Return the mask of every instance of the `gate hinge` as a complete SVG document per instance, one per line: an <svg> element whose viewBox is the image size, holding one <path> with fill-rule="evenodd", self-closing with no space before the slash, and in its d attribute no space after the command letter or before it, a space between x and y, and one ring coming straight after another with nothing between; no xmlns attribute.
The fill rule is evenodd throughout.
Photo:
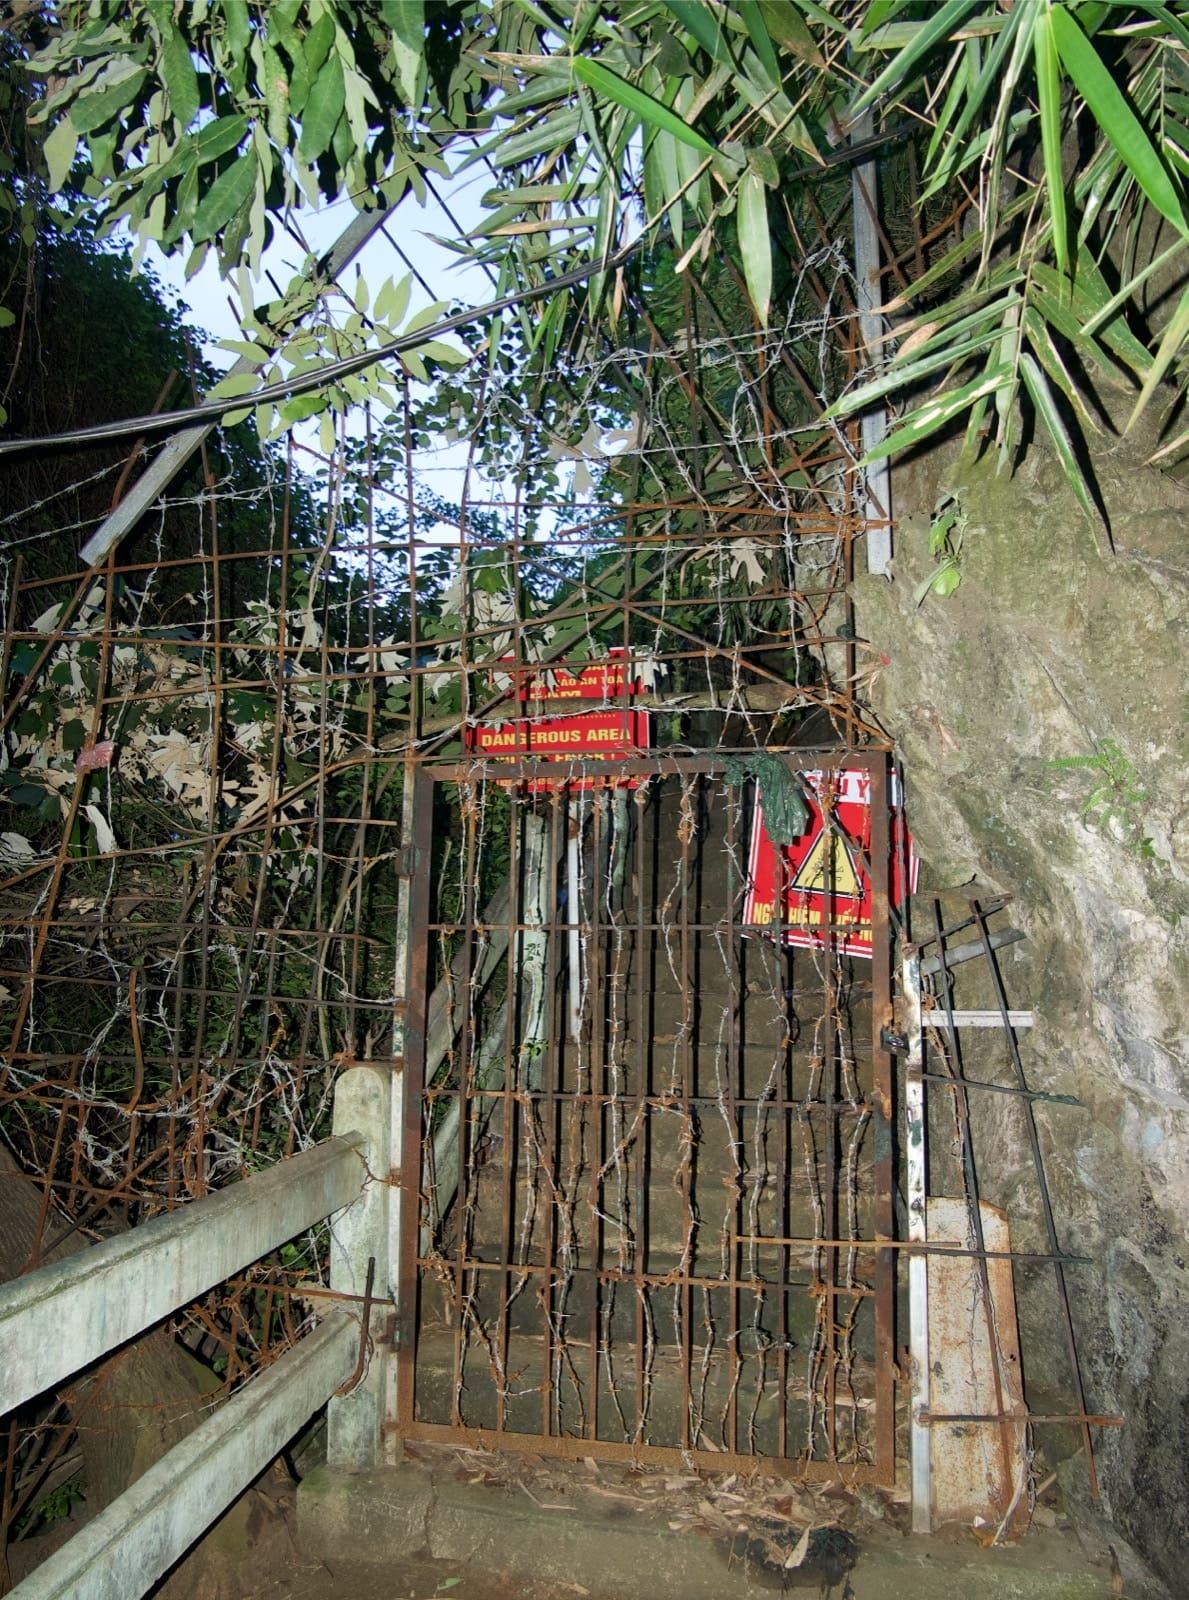
<svg viewBox="0 0 1189 1600"><path fill-rule="evenodd" d="M416 846L410 845L401 845L396 852L396 866L397 876L403 878L411 878L415 876L417 870L420 852Z"/></svg>

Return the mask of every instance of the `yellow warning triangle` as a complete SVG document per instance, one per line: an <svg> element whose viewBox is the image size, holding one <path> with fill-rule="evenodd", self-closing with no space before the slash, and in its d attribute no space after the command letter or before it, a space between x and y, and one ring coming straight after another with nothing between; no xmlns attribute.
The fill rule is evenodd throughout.
<svg viewBox="0 0 1189 1600"><path fill-rule="evenodd" d="M836 833L830 833L830 880L833 894L840 897L862 899L862 889L855 866L845 841ZM792 887L796 891L826 893L826 846L827 830L822 827L794 877Z"/></svg>

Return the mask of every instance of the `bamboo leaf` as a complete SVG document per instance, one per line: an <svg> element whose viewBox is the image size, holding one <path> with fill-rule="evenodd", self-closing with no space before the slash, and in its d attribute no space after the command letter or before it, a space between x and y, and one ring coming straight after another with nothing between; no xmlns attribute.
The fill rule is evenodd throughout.
<svg viewBox="0 0 1189 1600"><path fill-rule="evenodd" d="M1097 423L1086 404L1064 361L1047 325L1035 306L1029 306L1024 312L1023 325L1036 358L1050 380L1060 389L1084 430L1089 434L1100 431Z"/></svg>
<svg viewBox="0 0 1189 1600"><path fill-rule="evenodd" d="M1127 425L1127 431L1132 427L1146 406L1156 388L1181 354L1189 334L1189 287L1183 291L1177 308L1165 331L1150 370L1138 397Z"/></svg>
<svg viewBox="0 0 1189 1600"><path fill-rule="evenodd" d="M864 18L860 28L860 38L864 39L891 18L897 10L903 9L903 0L869 0Z"/></svg>
<svg viewBox="0 0 1189 1600"><path fill-rule="evenodd" d="M1092 499L1090 489L1047 381L1030 353L1025 353L1020 356L1019 367L1021 376L1038 415L1044 423L1055 448L1067 480L1084 511L1092 522L1103 520Z"/></svg>
<svg viewBox="0 0 1189 1600"><path fill-rule="evenodd" d="M1156 256L1142 269L1132 277L1091 316L1082 330L1087 335L1093 335L1102 324L1115 317L1134 296L1151 275L1164 271L1175 257L1186 248L1186 240L1177 239L1173 244Z"/></svg>
<svg viewBox="0 0 1189 1600"><path fill-rule="evenodd" d="M825 64L819 46L825 40L818 41L796 7L787 4L787 0L756 0L763 22L771 39L814 65L824 68ZM831 31L838 29L837 19L826 19Z"/></svg>
<svg viewBox="0 0 1189 1600"><path fill-rule="evenodd" d="M1047 188L1047 200L1058 271L1063 275L1069 275L1068 225L1066 211L1062 156L1061 113L1061 95L1058 53L1053 31L1053 14L1047 0L1036 21L1033 36L1033 45L1036 67L1042 146Z"/></svg>
<svg viewBox="0 0 1189 1600"><path fill-rule="evenodd" d="M756 0L737 0L737 10L745 25L751 44L770 79L773 87L779 87L781 80L780 66L763 16Z"/></svg>
<svg viewBox="0 0 1189 1600"><path fill-rule="evenodd" d="M894 430L865 454L859 464L861 466L908 448L926 439L979 400L994 393L1011 375L994 364L981 375L962 386L926 403L904 418Z"/></svg>
<svg viewBox="0 0 1189 1600"><path fill-rule="evenodd" d="M642 120L670 134L675 138L707 155L714 155L714 146L665 105L627 81L598 61L579 56L573 60L574 75L585 85L606 99L629 110Z"/></svg>
<svg viewBox="0 0 1189 1600"><path fill-rule="evenodd" d="M870 104L892 84L903 90L907 88L911 69L939 42L946 39L980 5L980 0L946 0L945 4L921 24L912 24L912 39L899 49L885 68L850 107L849 116L853 116ZM861 44L869 48L874 40L863 40Z"/></svg>
<svg viewBox="0 0 1189 1600"><path fill-rule="evenodd" d="M1002 112L1006 110L1006 99L1003 94L1004 80L1018 77L1020 64L1035 23L1035 6L1047 0L1029 0L1029 4L1014 7L1006 18L966 96L965 105L956 120L945 127L945 155L938 165L928 186L930 194L951 181L957 172L963 170L981 148L998 143L999 148L1022 119L1018 116L1002 125ZM997 85L999 108L991 115L981 133L973 140L966 136L977 114L982 113ZM964 76L968 75L979 54L971 49L972 41L965 41L962 47Z"/></svg>
<svg viewBox="0 0 1189 1600"><path fill-rule="evenodd" d="M1159 154L1094 47L1072 15L1062 7L1050 11L1052 34L1064 67L1096 119L1107 140L1156 209L1183 235L1189 235L1183 205Z"/></svg>
<svg viewBox="0 0 1189 1600"><path fill-rule="evenodd" d="M703 49L716 61L729 61L718 22L704 0L665 0L666 6L680 21Z"/></svg>
<svg viewBox="0 0 1189 1600"><path fill-rule="evenodd" d="M738 204L738 229L745 276L750 297L762 324L766 326L769 318L772 283L772 257L767 208L767 191L761 176L749 170L740 181Z"/></svg>

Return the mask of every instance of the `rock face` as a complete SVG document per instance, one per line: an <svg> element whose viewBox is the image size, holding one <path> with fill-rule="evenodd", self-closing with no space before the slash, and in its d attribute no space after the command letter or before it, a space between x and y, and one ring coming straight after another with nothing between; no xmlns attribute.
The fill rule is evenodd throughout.
<svg viewBox="0 0 1189 1600"><path fill-rule="evenodd" d="M855 586L860 633L889 659L872 686L873 702L905 762L909 816L922 858L921 890L972 883L968 893L1011 892L1011 920L1029 935L1004 962L1012 1006L1033 1006L1038 1024L1022 1045L1032 1088L1078 1096L1085 1109L1039 1103L1036 1113L1062 1249L1095 1260L1067 1270L1090 1411L1124 1413L1127 1426L1094 1433L1105 1507L1124 1534L1179 1594L1189 1578L1189 844L1185 738L1189 607L1189 492L1143 464L1152 442L1112 441L1094 460L1112 526L1114 553L1088 525L1053 462L1036 446L1011 479L942 449L899 470L895 498L898 532L894 582L863 576ZM1032 1159L1010 1116L983 1112L979 1151L984 1198L1008 1207L1016 1248L1045 1249L1031 1203L1024 1199ZM967 518L957 593L915 604L913 590L935 563L926 551L931 512L948 491ZM1044 1326L1021 1293L1023 1360L1033 1410L1050 1409L1061 1390L1062 1334L1055 1320ZM1079 1432L1063 1428L1040 1439L1048 1462L1078 1448ZM1078 812L1101 786L1101 805L1084 820ZM1096 765L1053 767L1078 756Z"/></svg>

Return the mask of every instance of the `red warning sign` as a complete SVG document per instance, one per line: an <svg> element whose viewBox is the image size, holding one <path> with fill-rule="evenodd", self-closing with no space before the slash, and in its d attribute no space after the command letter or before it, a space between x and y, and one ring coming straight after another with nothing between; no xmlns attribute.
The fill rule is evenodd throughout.
<svg viewBox="0 0 1189 1600"><path fill-rule="evenodd" d="M569 762L605 761L647 754L650 746L650 713L646 710L607 710L560 717L526 718L500 724L483 724L466 728L466 748L490 758L543 759ZM647 781L646 777L569 771L555 778L538 776L523 781L531 793L564 785L574 790L608 786L635 788Z"/></svg>
<svg viewBox="0 0 1189 1600"><path fill-rule="evenodd" d="M515 668L512 673L514 679L519 678L518 691L520 698L527 700L561 700L576 699L619 700L642 692L643 685L638 670L622 648L611 648L604 660L571 665L563 660L545 667Z"/></svg>
<svg viewBox="0 0 1189 1600"><path fill-rule="evenodd" d="M757 798L749 854L749 884L744 903L744 923L793 947L824 948L827 926L832 929L834 948L849 955L872 956L872 890L865 862L870 858L871 832L870 776L864 769L845 769L825 775L832 786L832 828L824 824L820 800L824 775L819 771L801 773L810 815L804 835L778 851L764 827L762 807ZM898 785L893 778L889 822L891 860L888 865L890 900L899 907L905 900L905 861L910 893L916 889L917 864L904 819Z"/></svg>

